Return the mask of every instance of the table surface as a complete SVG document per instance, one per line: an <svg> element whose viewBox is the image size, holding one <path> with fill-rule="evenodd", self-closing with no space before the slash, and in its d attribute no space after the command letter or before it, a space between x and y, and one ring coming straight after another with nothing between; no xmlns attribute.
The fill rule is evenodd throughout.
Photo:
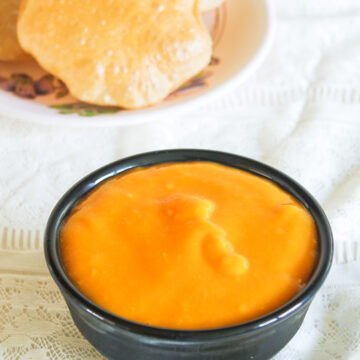
<svg viewBox="0 0 360 360"><path fill-rule="evenodd" d="M149 124L118 128L87 129L54 127L25 123L11 119L11 115L0 120L0 359L101 359L100 355L84 340L73 324L63 300L47 271L42 252L42 234L48 215L57 200L72 184L91 171L109 162L131 154L165 148L207 148L233 152L265 162L285 172L303 184L322 204L331 222L335 240L335 259L329 278L315 299L300 331L284 350L276 356L276 360L311 360L360 359L360 228L357 221L360 210L360 44L360 2L356 0L295 0L274 0L277 18L277 30L272 50L263 65L248 81L215 102L184 116L176 116Z"/></svg>

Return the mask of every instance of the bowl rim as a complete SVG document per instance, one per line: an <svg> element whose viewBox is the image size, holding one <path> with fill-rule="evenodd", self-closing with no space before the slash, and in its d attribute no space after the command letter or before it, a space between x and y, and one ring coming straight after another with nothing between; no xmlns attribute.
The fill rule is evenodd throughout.
<svg viewBox="0 0 360 360"><path fill-rule="evenodd" d="M46 262L51 275L57 284L67 301L75 302L85 312L112 326L140 336L160 339L165 342L194 341L206 341L219 338L251 333L257 330L267 328L290 318L308 305L325 280L332 264L333 256L333 238L329 222L322 208L312 195L297 182L283 173L265 164L249 158L229 153L211 150L189 149L177 149L148 152L121 159L104 166L87 175L73 186L63 195L54 208L47 223L44 239L44 249ZM150 326L132 321L113 314L97 305L87 298L73 285L61 263L59 240L59 231L63 222L75 204L80 200L96 186L112 177L132 169L136 168L169 163L191 162L202 161L215 163L242 170L269 180L296 198L307 209L314 219L317 231L318 245L318 260L309 281L295 297L277 309L258 318L243 323L222 327L205 329L185 330Z"/></svg>
<svg viewBox="0 0 360 360"><path fill-rule="evenodd" d="M121 113L109 115L98 115L94 117L80 117L75 114L69 114L65 116L49 109L45 112L34 110L29 111L28 107L24 108L20 106L16 106L19 99L12 94L0 92L0 115L12 117L12 119L46 125L77 128L82 127L95 127L99 128L110 126L119 127L140 124L172 117L175 111L179 115L208 104L234 89L237 86L248 79L259 67L267 55L271 47L275 33L275 12L272 0L262 0L265 12L265 25L263 35L256 50L245 66L233 76L223 81L217 86L202 93L196 94L183 101L170 103L158 108L150 107L130 111L125 114ZM36 103L30 103L34 107L42 108L43 105ZM124 117L120 121L119 117Z"/></svg>

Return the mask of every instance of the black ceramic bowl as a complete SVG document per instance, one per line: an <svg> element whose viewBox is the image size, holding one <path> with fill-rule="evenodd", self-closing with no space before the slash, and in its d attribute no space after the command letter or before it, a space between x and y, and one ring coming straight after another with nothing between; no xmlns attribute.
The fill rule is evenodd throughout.
<svg viewBox="0 0 360 360"><path fill-rule="evenodd" d="M117 161L98 170L86 177L69 190L58 203L50 216L47 226L44 246L46 259L50 272L63 294L75 323L87 340L105 356L111 359L140 360L147 359L165 360L184 359L244 359L259 360L269 359L285 346L298 330L314 296L324 281L331 265L333 253L333 241L330 227L324 212L314 198L303 188L292 179L278 171L261 163L235 155L213 151L195 150L170 150L143 154ZM270 180L289 193L305 206L311 214L316 224L318 244L318 254L316 264L308 283L296 297L275 311L252 321L233 326L206 330L188 331L152 327L129 321L112 314L101 308L82 295L69 279L63 265L59 245L59 232L64 221L75 204L94 188L111 177L137 167L151 166L155 164L194 161L207 161L221 164L240 169Z"/></svg>

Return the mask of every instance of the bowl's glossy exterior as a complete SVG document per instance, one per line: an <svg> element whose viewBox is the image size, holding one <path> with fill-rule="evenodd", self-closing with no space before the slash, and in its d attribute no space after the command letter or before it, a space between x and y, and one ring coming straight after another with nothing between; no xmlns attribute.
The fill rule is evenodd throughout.
<svg viewBox="0 0 360 360"><path fill-rule="evenodd" d="M82 333L102 354L111 359L141 360L150 359L162 360L191 359L213 359L260 360L269 359L285 346L297 331L315 294L323 283L331 266L333 254L333 241L330 227L324 212L314 198L296 182L280 172L268 166L253 160L230 154L212 151L198 150L170 150L143 154L117 161L98 170L83 179L67 192L55 207L49 219L46 231L44 246L46 259L50 272L60 289L67 303L74 321ZM297 296L276 311L249 322L233 326L208 330L186 331L151 327L125 320L102 309L83 296L68 278L62 263L59 245L59 231L64 220L76 203L95 187L107 179L130 169L164 163L187 162L192 161L210 161L247 171L270 180L292 195L306 207L313 217L316 224L318 240L318 258L309 282Z"/></svg>

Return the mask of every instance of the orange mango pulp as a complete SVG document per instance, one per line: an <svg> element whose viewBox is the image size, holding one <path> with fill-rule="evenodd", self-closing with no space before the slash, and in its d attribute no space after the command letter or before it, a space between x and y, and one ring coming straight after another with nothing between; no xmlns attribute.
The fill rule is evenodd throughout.
<svg viewBox="0 0 360 360"><path fill-rule="evenodd" d="M311 216L294 198L269 181L242 171L207 162L159 165L135 170L111 179L100 185L76 206L61 229L61 250L64 264L69 276L84 295L103 308L126 319L149 325L178 329L200 329L221 327L239 323L259 317L279 307L296 295L309 278L315 262L317 245L315 225Z"/></svg>

